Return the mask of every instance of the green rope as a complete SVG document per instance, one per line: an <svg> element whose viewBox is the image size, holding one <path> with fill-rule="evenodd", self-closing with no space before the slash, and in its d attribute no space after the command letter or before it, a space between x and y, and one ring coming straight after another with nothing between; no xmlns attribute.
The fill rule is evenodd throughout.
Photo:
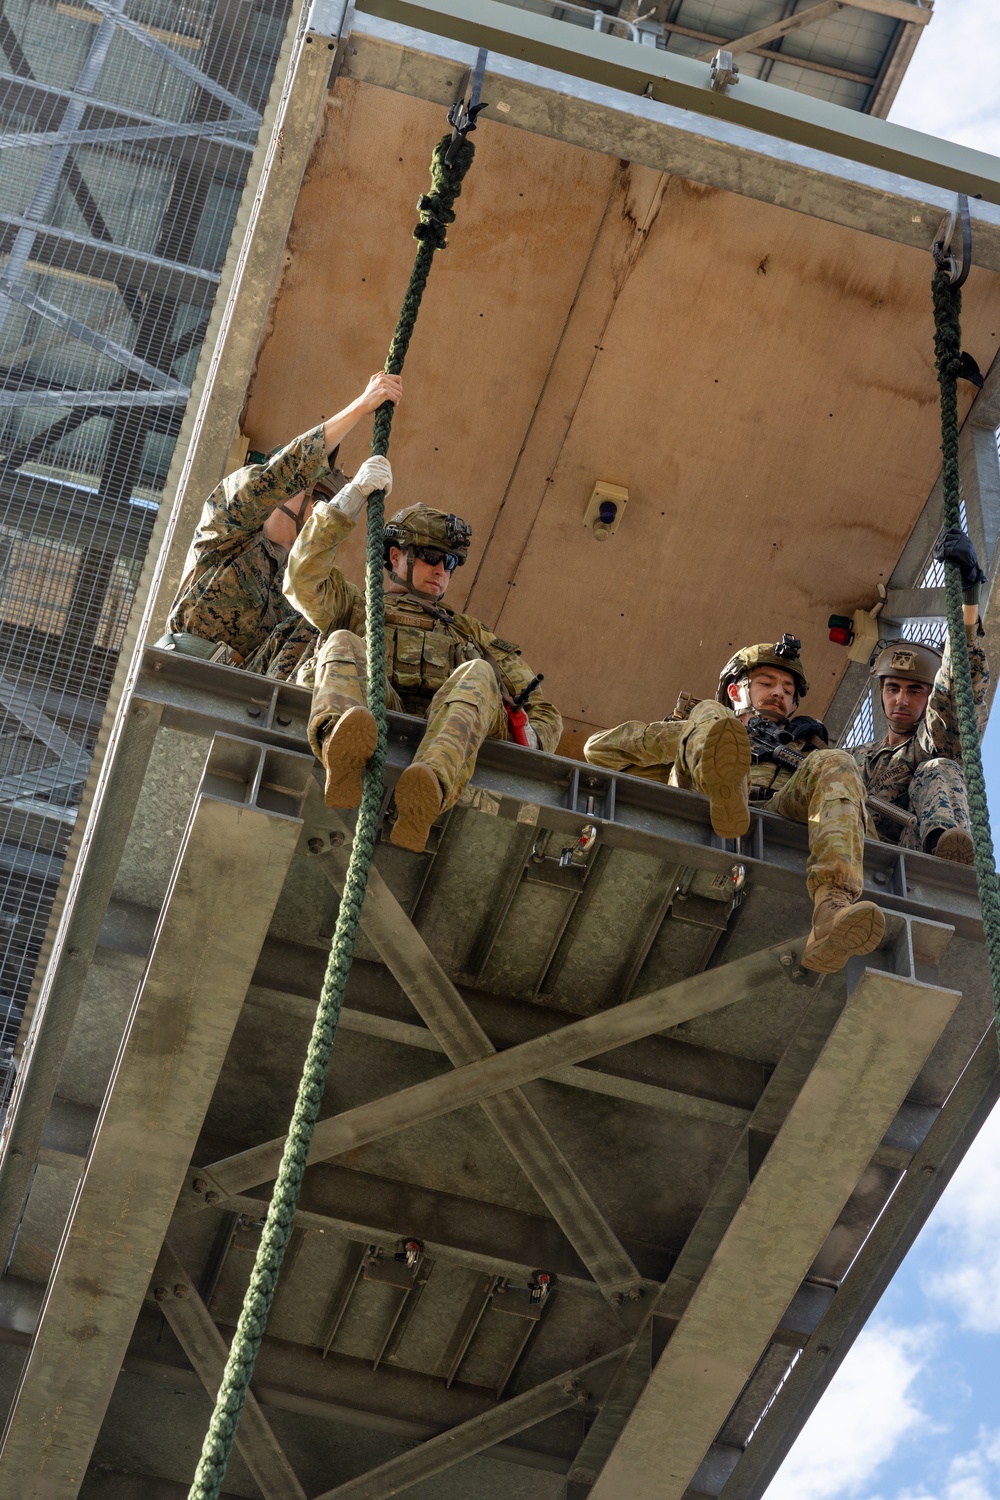
<svg viewBox="0 0 1000 1500"><path fill-rule="evenodd" d="M968 794L975 864L1000 1045L1000 898L981 753L973 684L963 616L963 591L959 566L951 561L944 563L948 628L963 767ZM944 497L943 518L945 528L961 527L957 382L961 358L961 291L952 286L946 272L938 270L932 280L935 329L935 358L941 392L942 478Z"/></svg>
<svg viewBox="0 0 1000 1500"><path fill-rule="evenodd" d="M366 628L368 704L378 726L378 746L366 769L363 795L329 958L296 1102L252 1274L188 1500L214 1500L219 1494L266 1325L283 1258L290 1237L311 1140L318 1117L358 929L367 880L375 848L383 790L386 737L383 559L384 492L376 491L367 501ZM463 138L455 144L451 166L444 159L454 141L450 134L435 146L431 166L432 191L417 202L421 218L413 233L420 243L385 366L386 373L401 373L435 251L446 248L446 226L454 221L453 205L474 156L474 145ZM386 401L375 413L371 455L387 455L394 406Z"/></svg>

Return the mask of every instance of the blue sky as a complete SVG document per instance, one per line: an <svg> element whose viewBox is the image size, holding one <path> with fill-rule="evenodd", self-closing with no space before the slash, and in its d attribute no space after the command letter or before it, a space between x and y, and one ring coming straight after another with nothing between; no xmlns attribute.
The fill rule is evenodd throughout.
<svg viewBox="0 0 1000 1500"><path fill-rule="evenodd" d="M767 1493L767 1500L1000 1500L1000 1113L994 1113L966 1158L868 1326L855 1345ZM1000 0L938 0L936 10L907 73L889 119L1000 156ZM995 829L1000 817L1000 714L996 714L986 735L984 754Z"/></svg>

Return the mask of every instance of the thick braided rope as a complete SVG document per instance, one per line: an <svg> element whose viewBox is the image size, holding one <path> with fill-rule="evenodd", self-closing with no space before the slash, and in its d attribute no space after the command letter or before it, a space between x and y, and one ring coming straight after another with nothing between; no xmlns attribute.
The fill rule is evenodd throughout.
<svg viewBox="0 0 1000 1500"><path fill-rule="evenodd" d="M383 559L384 493L378 490L367 504L366 559L366 642L368 673L368 705L378 725L377 748L366 769L363 794L327 967L291 1122L249 1285L188 1500L216 1500L220 1492L291 1232L313 1132L317 1121L356 940L368 876L375 849L383 791L386 737ZM475 153L471 142L460 140L450 169L443 159L453 140L449 134L435 148L431 164L432 192L419 200L420 219L413 236L420 242L385 367L387 373L401 373L435 251L446 247L445 226L454 220L452 206ZM387 401L375 413L371 455L387 455L394 407Z"/></svg>
<svg viewBox="0 0 1000 1500"><path fill-rule="evenodd" d="M967 787L979 893L1000 1045L1000 901L969 656L963 616L963 592L959 565L946 561L945 570L948 627L964 774ZM952 287L946 274L937 271L932 281L935 327L935 356L941 395L943 515L945 528L961 526L957 381L961 355L961 291Z"/></svg>

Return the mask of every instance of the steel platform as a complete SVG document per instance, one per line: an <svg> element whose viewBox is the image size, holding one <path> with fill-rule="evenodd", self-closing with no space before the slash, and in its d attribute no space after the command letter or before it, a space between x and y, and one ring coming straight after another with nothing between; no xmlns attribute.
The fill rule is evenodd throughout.
<svg viewBox="0 0 1000 1500"><path fill-rule="evenodd" d="M889 914L885 947L822 982L798 966L808 918L805 829L760 812L741 847L712 835L703 797L508 745L487 743L470 789L420 857L380 844L301 1209L224 1493L250 1497L585 1497L758 1497L997 1095L998 1064L973 871L868 844L865 883ZM0 1285L0 1398L8 1415L0 1471L7 1495L159 1500L186 1494L247 1280L305 1048L349 850L349 823L324 807L305 739L306 692L148 649L98 796L98 807L27 1044L0 1183L8 1264ZM392 719L389 782L409 760L421 723Z"/></svg>

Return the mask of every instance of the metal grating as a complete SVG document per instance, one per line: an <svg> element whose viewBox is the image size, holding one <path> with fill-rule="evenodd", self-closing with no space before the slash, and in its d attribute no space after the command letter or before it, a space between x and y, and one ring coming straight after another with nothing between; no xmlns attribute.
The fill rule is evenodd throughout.
<svg viewBox="0 0 1000 1500"><path fill-rule="evenodd" d="M33 972L203 339L289 13L289 0L99 0L87 5L46 0L0 0L0 536L0 1055L9 1054Z"/></svg>

